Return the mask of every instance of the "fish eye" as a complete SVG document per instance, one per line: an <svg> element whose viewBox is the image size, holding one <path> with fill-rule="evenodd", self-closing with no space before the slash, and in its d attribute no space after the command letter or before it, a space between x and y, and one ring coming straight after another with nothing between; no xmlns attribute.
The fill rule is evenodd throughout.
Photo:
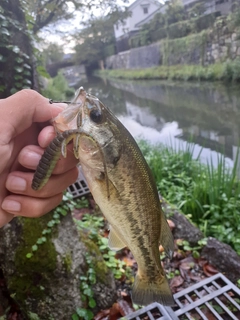
<svg viewBox="0 0 240 320"><path fill-rule="evenodd" d="M101 122L102 118L102 114L100 110L98 109L92 109L90 112L90 119L94 122L98 124Z"/></svg>

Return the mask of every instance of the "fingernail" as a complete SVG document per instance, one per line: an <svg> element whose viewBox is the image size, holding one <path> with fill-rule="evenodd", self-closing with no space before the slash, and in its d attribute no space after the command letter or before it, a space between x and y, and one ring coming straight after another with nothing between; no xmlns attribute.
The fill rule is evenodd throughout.
<svg viewBox="0 0 240 320"><path fill-rule="evenodd" d="M25 191L27 187L27 183L25 179L19 177L13 176L9 176L6 182L6 188L11 191Z"/></svg>
<svg viewBox="0 0 240 320"><path fill-rule="evenodd" d="M19 202L12 200L4 200L2 204L2 209L6 211L13 212L19 212L21 209L21 204Z"/></svg>
<svg viewBox="0 0 240 320"><path fill-rule="evenodd" d="M24 165L25 165L31 168L32 166L32 168L36 168L37 164L38 165L41 158L41 155L37 153L29 151L28 153L27 151L25 155L24 153Z"/></svg>

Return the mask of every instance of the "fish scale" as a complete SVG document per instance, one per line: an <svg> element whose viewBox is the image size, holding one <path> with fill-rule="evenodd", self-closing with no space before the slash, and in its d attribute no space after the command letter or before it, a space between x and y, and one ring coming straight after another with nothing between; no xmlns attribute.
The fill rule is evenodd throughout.
<svg viewBox="0 0 240 320"><path fill-rule="evenodd" d="M75 129L74 148L90 190L96 202L110 224L109 247L115 250L119 250L127 246L131 251L138 265L138 269L132 289L132 298L134 303L145 305L156 301L165 305L173 305L174 301L160 261L159 242L163 245L167 255L171 256L174 249L173 238L159 201L157 188L150 170L136 142L127 130L108 108L101 103L97 98L87 93L80 87L78 95L74 100L80 104L78 115L75 104L72 108L73 117L71 113L71 105L53 121L60 131L64 126L64 130ZM62 140L62 144L67 144L73 136ZM68 119L71 119L71 124L68 128ZM63 135L67 136L66 130ZM48 170L47 176L51 175ZM60 150L55 151L57 155Z"/></svg>

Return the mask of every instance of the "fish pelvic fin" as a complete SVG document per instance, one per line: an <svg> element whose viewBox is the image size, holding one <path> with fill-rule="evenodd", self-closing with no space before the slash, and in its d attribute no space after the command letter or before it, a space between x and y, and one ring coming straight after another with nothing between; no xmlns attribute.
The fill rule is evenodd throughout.
<svg viewBox="0 0 240 320"><path fill-rule="evenodd" d="M161 219L161 224L160 239L160 243L163 247L167 256L171 259L173 255L174 251L174 241L173 236L167 221L163 212L162 210Z"/></svg>
<svg viewBox="0 0 240 320"><path fill-rule="evenodd" d="M163 305L170 306L172 306L176 304L174 300L167 280L165 276L159 275L154 283L149 283L148 278L142 278L137 274L135 278L135 279L132 290L132 299L133 303L140 305L146 305L150 304L154 302L157 302Z"/></svg>

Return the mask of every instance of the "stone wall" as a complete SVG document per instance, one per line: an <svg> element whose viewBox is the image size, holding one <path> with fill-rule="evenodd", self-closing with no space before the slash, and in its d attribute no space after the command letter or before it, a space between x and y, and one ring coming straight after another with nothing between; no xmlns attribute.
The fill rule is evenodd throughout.
<svg viewBox="0 0 240 320"><path fill-rule="evenodd" d="M132 49L109 57L105 61L107 69L129 69L146 68L161 65L194 64L208 65L214 63L226 61L228 59L233 60L240 56L240 37L235 30L231 30L226 18L218 17L212 30L205 30L200 33L181 38L169 40L165 39L150 45Z"/></svg>
<svg viewBox="0 0 240 320"><path fill-rule="evenodd" d="M160 64L161 56L159 41L155 43L150 45L132 49L106 58L106 68L109 69L126 69L147 68L152 67Z"/></svg>

